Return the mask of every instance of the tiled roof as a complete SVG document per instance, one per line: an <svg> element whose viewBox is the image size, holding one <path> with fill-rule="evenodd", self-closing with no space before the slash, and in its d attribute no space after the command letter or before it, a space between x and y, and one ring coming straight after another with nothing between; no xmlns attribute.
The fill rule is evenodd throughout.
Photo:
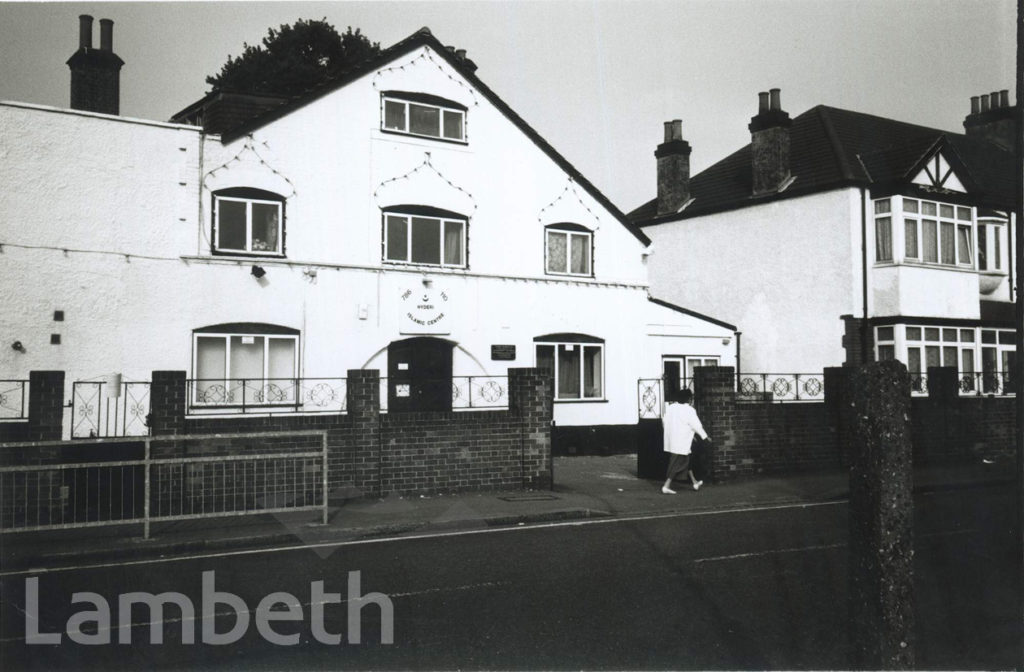
<svg viewBox="0 0 1024 672"><path fill-rule="evenodd" d="M791 128L790 166L793 183L777 195L752 197L751 148L749 144L693 177L690 184L692 201L683 212L657 219L657 199L653 199L629 213L630 219L643 225L693 217L852 185L877 185L911 179L910 172L940 144L950 151L962 177L976 188L972 192L981 203L1012 205L1014 197L1012 154L983 139L826 106L817 106L794 118Z"/></svg>
<svg viewBox="0 0 1024 672"><path fill-rule="evenodd" d="M221 142L228 143L276 120L281 118L295 110L337 90L380 67L422 46L428 46L458 72L480 93L515 125L540 149L578 184L607 210L642 244L649 245L651 240L636 226L600 191L546 141L513 110L475 75L476 65L468 59L462 59L448 50L431 32L428 28L424 27L370 59L332 77L316 88L294 97L281 105L249 119L235 128L224 132Z"/></svg>

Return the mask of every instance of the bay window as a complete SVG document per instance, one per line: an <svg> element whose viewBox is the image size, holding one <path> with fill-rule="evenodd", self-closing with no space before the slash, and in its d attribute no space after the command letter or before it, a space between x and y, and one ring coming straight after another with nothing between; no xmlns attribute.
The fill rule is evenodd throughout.
<svg viewBox="0 0 1024 672"><path fill-rule="evenodd" d="M898 212L903 221L903 260L972 268L974 264L974 253L973 212L971 208L905 197L901 197L902 207ZM889 227L888 217L876 217L876 237L881 226ZM882 257L883 250L880 241L877 246L876 261L889 261L891 257ZM875 202L877 216L881 203L888 203L889 198ZM888 214L888 204L884 208Z"/></svg>
<svg viewBox="0 0 1024 672"><path fill-rule="evenodd" d="M551 371L554 376L555 391L555 401L597 399L603 399L603 363L604 343L599 339L587 336L570 334L558 334L535 339L536 367Z"/></svg>

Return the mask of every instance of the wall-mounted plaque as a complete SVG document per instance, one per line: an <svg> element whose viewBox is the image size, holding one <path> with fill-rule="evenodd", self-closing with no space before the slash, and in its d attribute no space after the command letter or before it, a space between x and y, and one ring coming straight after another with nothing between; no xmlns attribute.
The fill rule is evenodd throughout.
<svg viewBox="0 0 1024 672"><path fill-rule="evenodd" d="M497 344L491 346L491 359L497 361L510 361L516 359L516 346L508 344Z"/></svg>

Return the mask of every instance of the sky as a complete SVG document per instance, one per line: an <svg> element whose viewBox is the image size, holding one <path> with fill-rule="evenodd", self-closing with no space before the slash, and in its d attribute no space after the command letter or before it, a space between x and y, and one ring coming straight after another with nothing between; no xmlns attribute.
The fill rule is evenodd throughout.
<svg viewBox="0 0 1024 672"><path fill-rule="evenodd" d="M323 17L342 31L351 25L385 48L427 25L442 43L466 49L481 79L621 209L628 212L656 195L655 147L663 140L663 122L681 118L684 138L692 145L691 170L696 173L750 142L747 125L757 110L757 92L780 87L782 107L794 117L819 103L961 133L972 96L1008 89L1014 102L1016 0L673 0L390 2L0 2L0 100L68 107L70 79L66 61L78 48L78 14L94 16L94 46L99 42L99 18L113 19L113 50L126 62L121 72L121 115L162 121L208 92L205 76L217 73L227 58L260 41L269 27Z"/></svg>

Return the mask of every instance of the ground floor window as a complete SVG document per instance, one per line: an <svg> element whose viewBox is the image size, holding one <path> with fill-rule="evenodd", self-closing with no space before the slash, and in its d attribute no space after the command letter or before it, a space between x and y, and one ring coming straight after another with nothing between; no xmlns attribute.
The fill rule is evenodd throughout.
<svg viewBox="0 0 1024 672"><path fill-rule="evenodd" d="M923 323L875 327L876 360L896 359L904 362L911 376L912 388L916 393L924 393L927 389L926 371L931 367L951 367L957 369L961 393L1003 394L1016 392L1012 376L1015 360L1014 331L1006 329L992 329L975 326L930 326Z"/></svg>
<svg viewBox="0 0 1024 672"><path fill-rule="evenodd" d="M565 334L535 339L536 355L536 367L553 371L555 384L555 400L604 399L603 371L604 342L592 337ZM555 341L556 336L562 337Z"/></svg>
<svg viewBox="0 0 1024 672"><path fill-rule="evenodd" d="M269 333L256 331L257 325L247 332L245 325L234 325L237 331L216 331L198 330L194 333L193 392L193 405L217 405L294 403L298 368L299 333Z"/></svg>

